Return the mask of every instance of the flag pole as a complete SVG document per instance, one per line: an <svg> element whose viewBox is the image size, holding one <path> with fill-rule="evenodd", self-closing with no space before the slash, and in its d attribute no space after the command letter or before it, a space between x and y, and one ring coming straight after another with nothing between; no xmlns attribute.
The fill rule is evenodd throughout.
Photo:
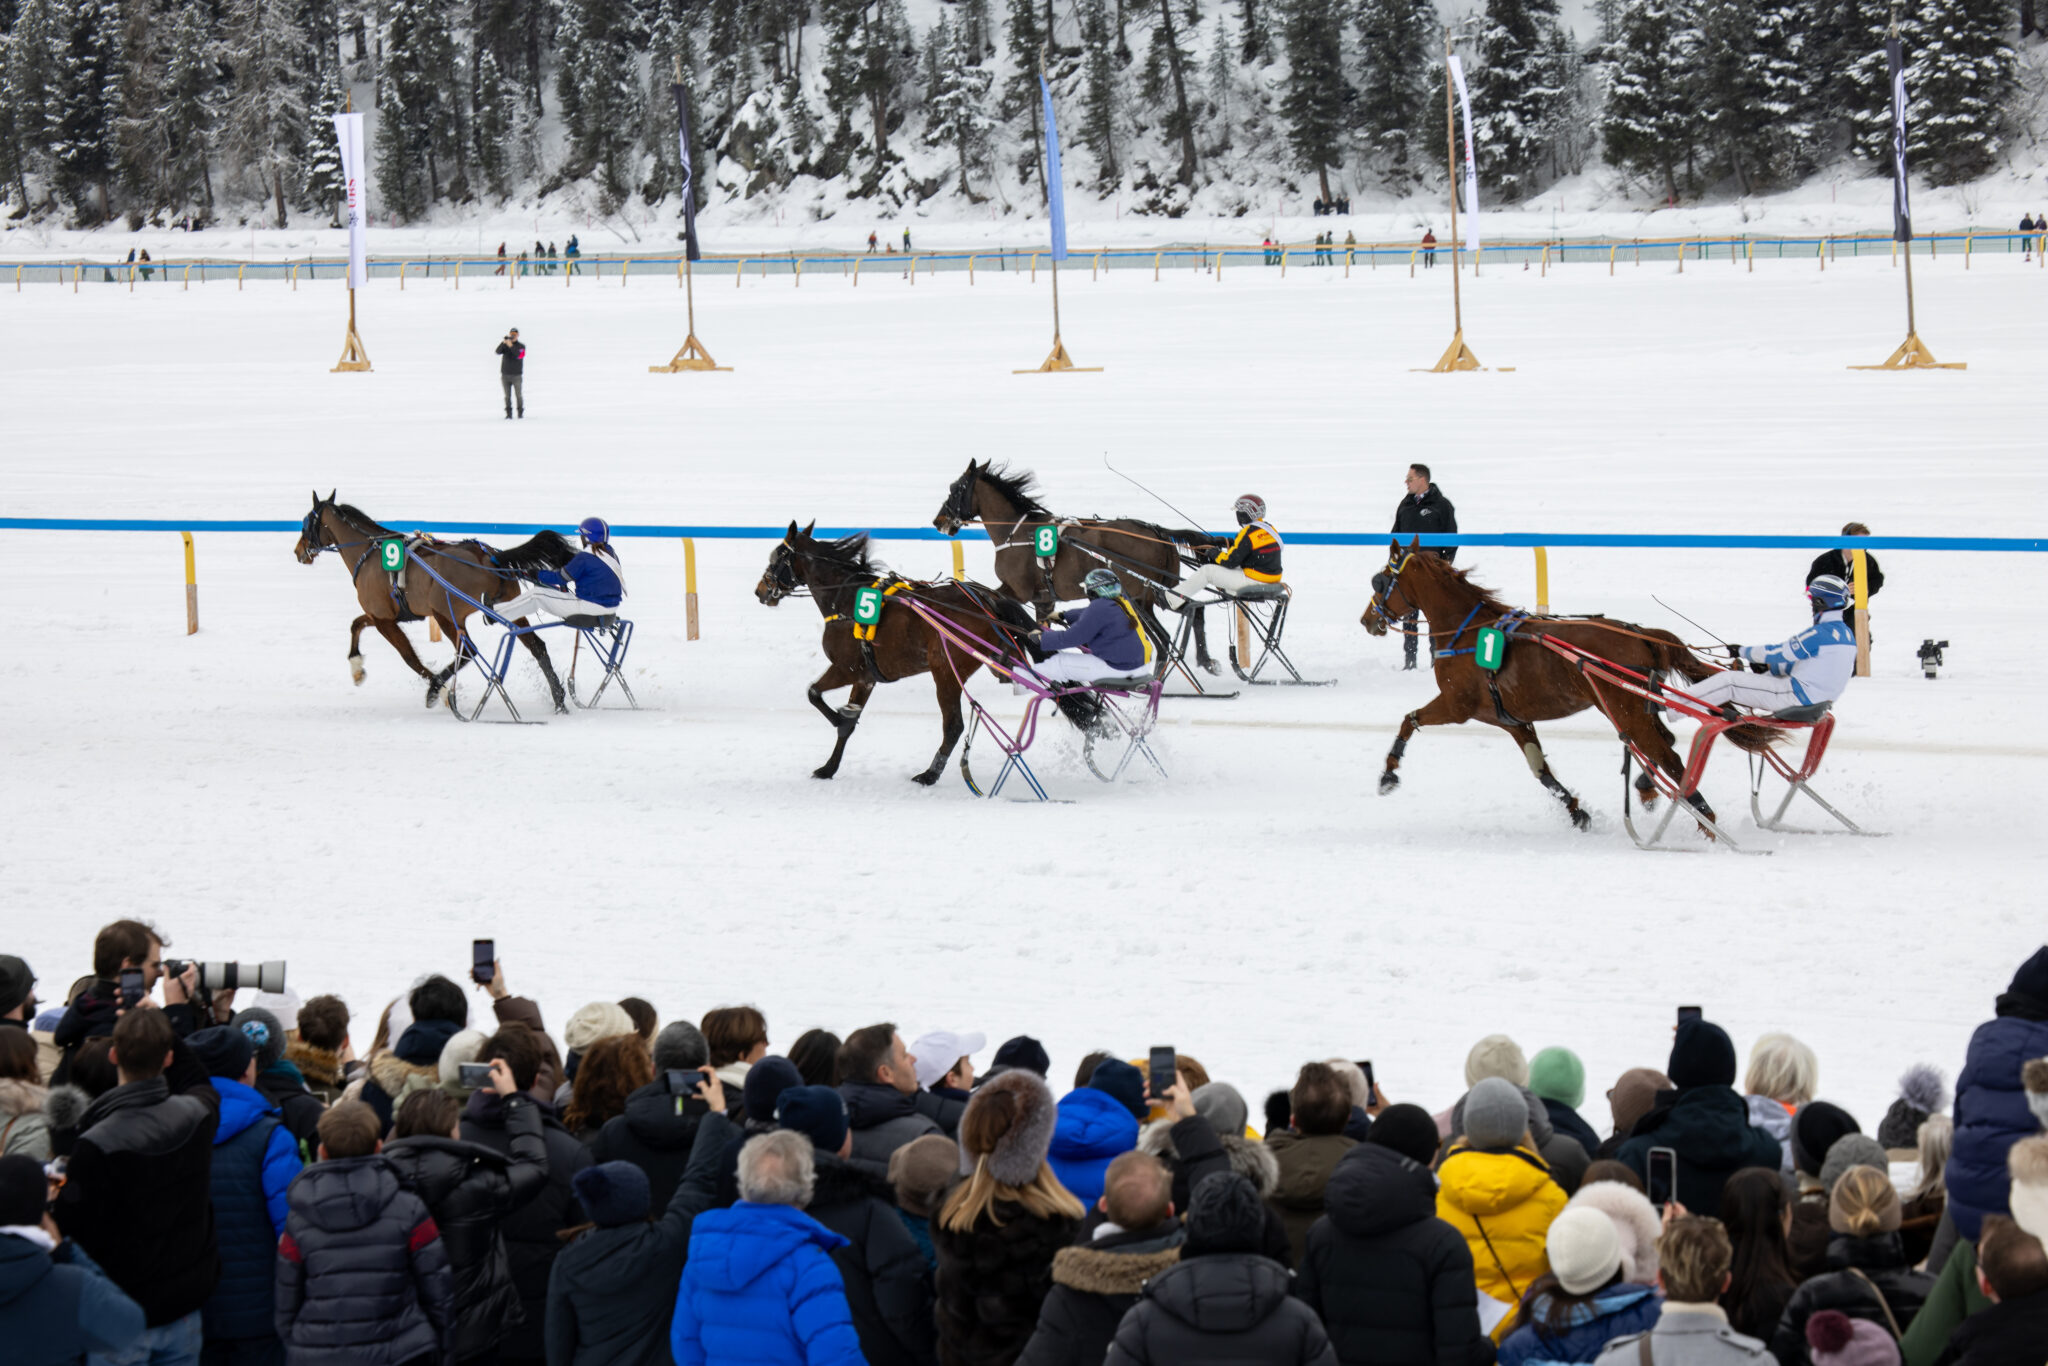
<svg viewBox="0 0 2048 1366"><path fill-rule="evenodd" d="M672 92L677 106L679 166L682 172L682 189L685 224L682 272L685 284L687 324L686 340L669 363L649 367L649 373L674 373L686 371L730 371L732 367L718 365L694 333L694 279L693 264L699 253L694 218L695 175L690 145L682 62L679 54L673 57L673 77Z"/></svg>
<svg viewBox="0 0 2048 1366"><path fill-rule="evenodd" d="M348 288L349 317L342 355L331 372L369 372L373 367L357 330L356 291L356 244L361 232L360 215L366 213L366 204L358 201L359 179L362 173L361 160L361 147L358 139L352 156L344 156L343 171L349 203L350 260L345 272ZM353 117L352 89L345 89L344 118ZM338 142L347 140L341 131L343 124L337 120Z"/></svg>
<svg viewBox="0 0 2048 1366"><path fill-rule="evenodd" d="M1463 338L1460 272L1460 254L1462 243L1458 226L1458 204L1459 182L1456 145L1457 127L1453 97L1454 62L1452 30L1446 25L1444 37L1447 149L1447 183L1450 199L1450 222L1454 315L1454 336L1437 363L1428 369L1430 373L1477 370L1483 368ZM1476 210L1476 202L1467 209Z"/></svg>
<svg viewBox="0 0 2048 1366"><path fill-rule="evenodd" d="M1079 367L1074 365L1064 346L1061 333L1058 287L1058 266L1065 249L1064 206L1056 128L1047 73L1046 48L1041 45L1039 75L1044 106L1045 178L1050 235L1051 287L1054 318L1054 334L1052 350L1042 364L1029 370L1012 371L1019 374L1036 373L1099 371L1103 367Z"/></svg>

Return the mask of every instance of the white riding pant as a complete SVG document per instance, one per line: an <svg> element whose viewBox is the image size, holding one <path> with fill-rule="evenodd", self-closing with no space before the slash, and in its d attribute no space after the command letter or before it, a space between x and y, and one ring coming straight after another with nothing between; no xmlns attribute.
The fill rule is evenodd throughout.
<svg viewBox="0 0 2048 1366"><path fill-rule="evenodd" d="M558 618L573 616L609 616L618 614L618 607L607 607L578 598L573 592L542 586L533 586L515 597L492 608L499 616L512 620L531 615L536 609Z"/></svg>
<svg viewBox="0 0 2048 1366"><path fill-rule="evenodd" d="M1182 601L1205 590L1215 590L1227 596L1236 596L1258 581L1252 580L1243 570L1211 563L1195 569L1181 581L1177 587L1166 594L1170 606L1178 608Z"/></svg>
<svg viewBox="0 0 2048 1366"><path fill-rule="evenodd" d="M1773 712L1805 705L1793 690L1791 678L1751 672L1745 668L1721 672L1701 682L1678 684L1687 691L1714 707L1729 702L1763 712Z"/></svg>
<svg viewBox="0 0 2048 1366"><path fill-rule="evenodd" d="M1103 678L1147 675L1151 671L1144 665L1128 668L1121 668L1107 663L1098 656L1077 650L1055 652L1044 661L1029 666L1031 671L1045 681L1087 683Z"/></svg>

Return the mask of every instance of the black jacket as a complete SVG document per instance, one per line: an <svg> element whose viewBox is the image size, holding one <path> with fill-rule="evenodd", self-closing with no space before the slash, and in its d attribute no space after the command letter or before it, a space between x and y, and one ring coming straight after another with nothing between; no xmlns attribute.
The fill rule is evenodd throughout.
<svg viewBox="0 0 2048 1366"><path fill-rule="evenodd" d="M526 350L524 343L513 343L501 341L496 348L496 352L501 358L501 375L520 377L523 373L523 361Z"/></svg>
<svg viewBox="0 0 2048 1366"><path fill-rule="evenodd" d="M424 1202L403 1188L389 1165L379 1156L321 1162L305 1170L289 1189L290 1211L279 1251L276 1296L276 1325L292 1366L395 1366L429 1354L443 1355L451 1309L451 1284L445 1248Z"/></svg>
<svg viewBox="0 0 2048 1366"><path fill-rule="evenodd" d="M46 1083L53 1086L69 1083L71 1064L80 1046L90 1038L111 1036L120 1006L118 982L97 978L72 1001L53 1032L53 1041L63 1055ZM189 1002L161 1007L178 1037L184 1038L202 1026L199 1008Z"/></svg>
<svg viewBox="0 0 2048 1366"><path fill-rule="evenodd" d="M1439 534L1454 534L1458 531L1454 506L1435 484L1431 483L1424 495L1405 495L1398 506L1392 530L1396 536L1424 533ZM1432 547L1436 554L1448 561L1456 558L1457 546Z"/></svg>
<svg viewBox="0 0 2048 1366"><path fill-rule="evenodd" d="M921 1250L898 1215L890 1183L864 1168L830 1154L817 1152L815 1190L804 1213L850 1242L831 1254L844 1282L848 1304L868 1366L926 1366L935 1361L932 1285Z"/></svg>
<svg viewBox="0 0 2048 1366"><path fill-rule="evenodd" d="M1809 585L1817 578L1826 575L1838 576L1853 589L1852 569L1848 555L1839 549L1831 549L1814 558L1804 582ZM1884 576L1874 555L1865 551L1868 596L1874 597L1883 587Z"/></svg>
<svg viewBox="0 0 2048 1366"><path fill-rule="evenodd" d="M652 1210L664 1209L677 1188L690 1161L703 1116L709 1112L709 1104L690 1095L679 1096L671 1092L666 1076L630 1094L623 1113L608 1120L591 1145L592 1162L625 1161L639 1167L648 1176ZM700 1078L702 1074L690 1072L687 1078Z"/></svg>
<svg viewBox="0 0 2048 1366"><path fill-rule="evenodd" d="M1369 1143L1351 1149L1336 1165L1325 1188L1325 1215L1312 1226L1293 1292L1324 1321L1338 1360L1346 1366L1489 1366L1495 1359L1494 1344L1479 1326L1472 1254L1462 1234L1436 1216L1435 1182L1427 1169L1389 1148Z"/></svg>
<svg viewBox="0 0 2048 1366"><path fill-rule="evenodd" d="M384 1149L384 1157L399 1182L425 1202L440 1229L452 1278L452 1356L466 1358L485 1352L526 1319L502 1228L511 1214L539 1197L548 1185L549 1163L537 1106L528 1098L515 1098L518 1102L506 1118L507 1151L503 1153L474 1143L422 1134L394 1141Z"/></svg>
<svg viewBox="0 0 2048 1366"><path fill-rule="evenodd" d="M591 1164L590 1152L555 1117L552 1107L539 1102L529 1102L540 1112L547 1163L546 1183L537 1197L509 1215L502 1224L514 1282L527 1320L501 1339L500 1356L516 1360L537 1360L545 1356L543 1329L550 1271L562 1245L557 1232L585 1221L585 1216L574 1197L571 1183L576 1172ZM512 1136L507 1125L506 1104L493 1094L474 1092L460 1124L464 1139L510 1155Z"/></svg>
<svg viewBox="0 0 2048 1366"><path fill-rule="evenodd" d="M284 1126L301 1145L303 1157L310 1162L318 1147L317 1125L326 1108L325 1102L310 1092L296 1068L287 1064L280 1064L258 1074L255 1088L281 1111Z"/></svg>
<svg viewBox="0 0 2048 1366"><path fill-rule="evenodd" d="M1112 1234L1060 1250L1054 1257L1051 1286L1035 1330L1018 1361L1018 1366L1100 1366L1123 1316L1136 1304L1146 1281L1178 1263L1185 1234L1177 1217L1158 1228Z"/></svg>
<svg viewBox="0 0 2048 1366"><path fill-rule="evenodd" d="M921 1136L946 1132L936 1116L941 1098L922 1092L904 1093L876 1083L844 1083L838 1088L847 1107L849 1124L853 1134L853 1161L884 1172L894 1151Z"/></svg>
<svg viewBox="0 0 2048 1366"><path fill-rule="evenodd" d="M992 1211L1000 1226L987 1218L964 1231L947 1230L935 1216L929 1229L937 1260L935 1280L939 1360L946 1366L1012 1366L1034 1331L1050 1286L1054 1254L1072 1242L1080 1221L1037 1218L1016 1203L998 1199Z"/></svg>
<svg viewBox="0 0 2048 1366"><path fill-rule="evenodd" d="M1207 1255L1184 1261L1149 1281L1136 1305L1123 1317L1106 1360L1109 1366L1260 1366L1339 1366L1329 1338L1313 1310L1289 1294L1289 1271L1278 1263L1253 1253Z"/></svg>
<svg viewBox="0 0 2048 1366"><path fill-rule="evenodd" d="M373 1108L386 1132L392 1127L397 1100L407 1085L438 1085L438 1061L445 1046L464 1026L448 1020L416 1021L399 1036L389 1055L373 1055L368 1064L369 1079L359 1094L362 1101Z"/></svg>
<svg viewBox="0 0 2048 1366"><path fill-rule="evenodd" d="M1188 1209L1194 1184L1214 1172L1234 1172L1251 1181L1264 1201L1269 1201L1279 1184L1279 1166L1271 1148L1238 1135L1221 1136L1199 1114L1170 1124L1160 1121L1141 1130L1138 1148L1161 1158L1173 1174L1172 1200L1177 1210ZM1287 1265L1292 1255L1285 1219L1270 1203L1265 1203L1265 1235L1259 1252ZM1088 1217L1089 1230L1104 1216L1092 1210Z"/></svg>
<svg viewBox="0 0 2048 1366"><path fill-rule="evenodd" d="M915 1105L918 1111L937 1122L949 1138L957 1136L958 1127L972 1093L956 1088L927 1088L916 1093Z"/></svg>
<svg viewBox="0 0 2048 1366"><path fill-rule="evenodd" d="M177 1042L170 1067L162 1077L120 1085L94 1100L83 1116L56 1211L57 1222L145 1312L150 1328L168 1324L202 1307L221 1273L211 1199L210 1172L219 1101L206 1071L182 1041Z"/></svg>
<svg viewBox="0 0 2048 1366"><path fill-rule="evenodd" d="M1754 1166L1778 1169L1782 1153L1777 1140L1751 1123L1746 1102L1730 1086L1702 1085L1659 1094L1657 1106L1636 1123L1631 1137L1617 1149L1615 1157L1647 1180L1648 1153L1652 1147L1670 1147L1677 1155L1677 1198L1689 1210L1719 1210L1723 1185L1738 1169Z"/></svg>
<svg viewBox="0 0 2048 1366"><path fill-rule="evenodd" d="M730 1130L722 1116L696 1127L700 1138L691 1160L701 1179L678 1183L658 1220L590 1230L565 1246L551 1268L545 1324L547 1366L672 1366L670 1332L677 1292L695 1216L710 1206L710 1167Z"/></svg>
<svg viewBox="0 0 2048 1366"><path fill-rule="evenodd" d="M2048 1357L2048 1290L2020 1298L1999 1302L1965 1319L1955 1330L1936 1366L2034 1366L2034 1359Z"/></svg>
<svg viewBox="0 0 2048 1366"><path fill-rule="evenodd" d="M1589 1156L1601 1147L1602 1140L1590 1124L1573 1108L1560 1101L1540 1096L1541 1102L1550 1119L1554 1132L1575 1139Z"/></svg>
<svg viewBox="0 0 2048 1366"><path fill-rule="evenodd" d="M1867 1238L1834 1237L1828 1247L1828 1263L1830 1270L1803 1283L1790 1298L1768 1345L1781 1366L1806 1366L1810 1361L1806 1336L1807 1321L1816 1313L1831 1309L1890 1328L1884 1308L1877 1300L1880 1292L1902 1331L1908 1329L1935 1284L1935 1278L1907 1266L1898 1234L1890 1233Z"/></svg>

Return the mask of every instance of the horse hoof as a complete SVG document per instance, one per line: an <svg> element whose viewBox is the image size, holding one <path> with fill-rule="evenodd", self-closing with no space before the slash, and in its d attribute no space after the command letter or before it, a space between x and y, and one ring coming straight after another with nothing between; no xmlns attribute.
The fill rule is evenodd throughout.
<svg viewBox="0 0 2048 1366"><path fill-rule="evenodd" d="M1383 774L1379 780L1378 791L1380 795L1387 795L1393 792L1400 784L1400 779L1397 774L1389 772Z"/></svg>
<svg viewBox="0 0 2048 1366"><path fill-rule="evenodd" d="M1589 813L1582 809L1573 809L1570 813L1571 822L1575 828L1581 831L1589 830L1591 825Z"/></svg>
<svg viewBox="0 0 2048 1366"><path fill-rule="evenodd" d="M1218 675L1222 674L1222 668L1215 660L1207 658L1200 658L1197 662L1199 667L1205 672L1212 675Z"/></svg>
<svg viewBox="0 0 2048 1366"><path fill-rule="evenodd" d="M438 685L430 685L425 698L425 707L430 710L442 699L442 688Z"/></svg>
<svg viewBox="0 0 2048 1366"><path fill-rule="evenodd" d="M930 787L938 781L939 774L934 771L927 771L913 776L912 781L922 786Z"/></svg>
<svg viewBox="0 0 2048 1366"><path fill-rule="evenodd" d="M815 779L824 780L831 780L835 775L836 769L830 765L814 770L811 776Z"/></svg>
<svg viewBox="0 0 2048 1366"><path fill-rule="evenodd" d="M353 684L360 687L364 681L366 674L360 655L351 655L348 659Z"/></svg>

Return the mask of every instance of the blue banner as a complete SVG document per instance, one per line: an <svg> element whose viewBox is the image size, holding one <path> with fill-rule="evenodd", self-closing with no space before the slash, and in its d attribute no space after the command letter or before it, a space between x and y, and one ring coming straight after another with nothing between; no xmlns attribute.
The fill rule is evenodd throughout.
<svg viewBox="0 0 2048 1366"><path fill-rule="evenodd" d="M1040 79L1043 105L1046 171L1046 186L1049 206L1051 259L1056 262L1066 259L1067 253L1062 174L1059 146L1052 95L1042 73Z"/></svg>

